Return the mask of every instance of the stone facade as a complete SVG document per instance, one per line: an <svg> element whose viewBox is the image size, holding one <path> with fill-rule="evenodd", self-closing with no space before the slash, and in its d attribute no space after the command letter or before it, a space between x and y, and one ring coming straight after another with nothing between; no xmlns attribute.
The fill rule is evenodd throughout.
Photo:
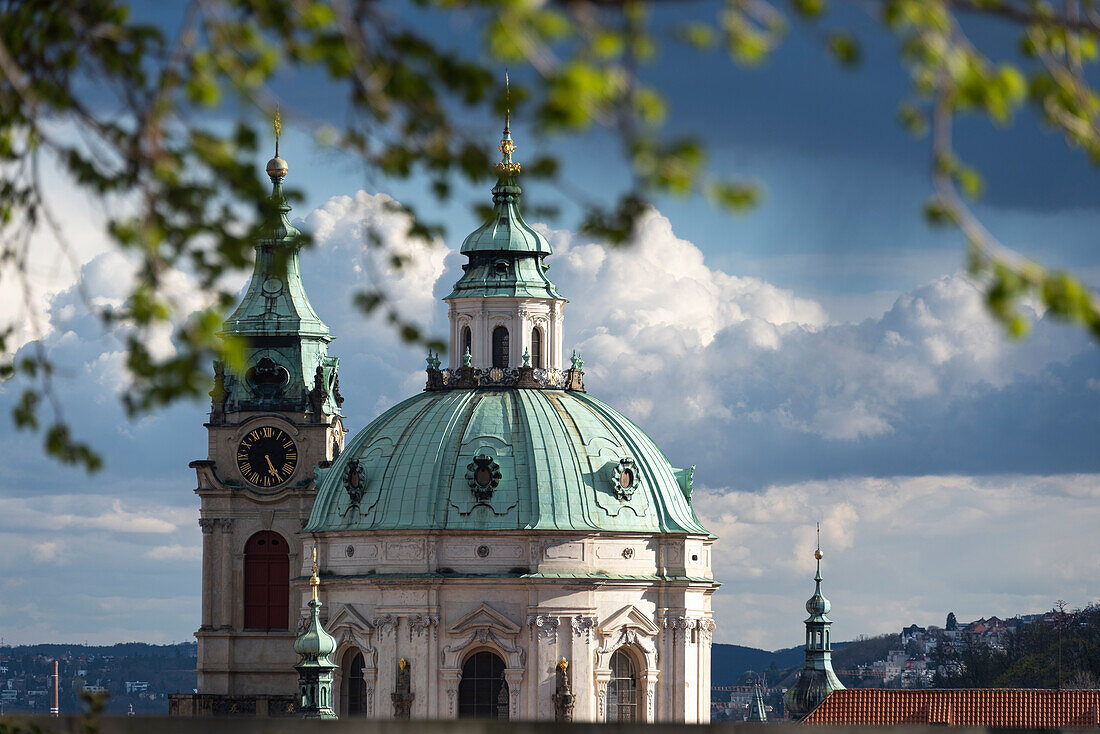
<svg viewBox="0 0 1100 734"><path fill-rule="evenodd" d="M229 422L209 426L209 459L191 463L197 473L203 538L201 626L196 633L198 644L197 682L200 693L234 696L261 694L293 695L297 682L293 649L297 620L292 612L286 629L277 630L246 630L244 616L244 564L246 543L256 533L269 530L279 534L289 546L289 565L294 570L306 560L298 534L308 519L315 496L313 470L316 465L330 462L344 439L345 430L340 416L328 416L322 423L313 423L309 414L236 413L228 415ZM300 455L297 468L283 487L264 492L244 480L234 458L241 439L254 429L265 426L279 427L294 439ZM299 595L293 588L287 604L292 611L298 607Z"/></svg>
<svg viewBox="0 0 1100 734"><path fill-rule="evenodd" d="M492 367L492 333L498 325L507 328L510 334L508 367L517 367L523 365L523 354L534 354L532 342L533 329L539 329L542 339L542 364L531 363L532 367L543 369L562 369L563 313L564 299L527 298L489 298L470 297L448 299L450 328L449 355L451 369L456 370L462 366L465 349L463 331L470 328L470 348L473 368Z"/></svg>
<svg viewBox="0 0 1100 734"><path fill-rule="evenodd" d="M564 536L560 534L496 531L490 534L436 532L351 534L327 533L317 539L327 616L324 626L337 639L336 711L348 715L350 661L361 651L364 659L362 716L390 718L397 661L405 657L411 664L412 719L455 719L463 662L473 653L489 649L505 662L509 718L554 720L558 662L566 659L574 696L574 721L605 721L610 656L619 649L629 655L638 673L638 720L707 723L710 709L710 655L712 632L711 596L717 587L710 579L711 537Z"/></svg>

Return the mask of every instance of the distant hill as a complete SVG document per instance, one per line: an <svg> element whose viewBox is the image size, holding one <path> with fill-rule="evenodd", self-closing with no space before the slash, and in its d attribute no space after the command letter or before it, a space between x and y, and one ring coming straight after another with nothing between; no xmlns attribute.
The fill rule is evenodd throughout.
<svg viewBox="0 0 1100 734"><path fill-rule="evenodd" d="M774 651L770 651L738 645L715 643L712 647L712 685L718 686L737 685L745 672L750 671L761 673L769 670L780 671L802 664L804 653L802 646Z"/></svg>
<svg viewBox="0 0 1100 734"><path fill-rule="evenodd" d="M745 672L767 673L769 685L791 685L804 661L804 648L801 646L772 651L736 645L715 643L712 648L712 686L738 685ZM900 646L899 635L891 634L845 642L834 643L833 665L836 670L847 670L885 658L888 651Z"/></svg>

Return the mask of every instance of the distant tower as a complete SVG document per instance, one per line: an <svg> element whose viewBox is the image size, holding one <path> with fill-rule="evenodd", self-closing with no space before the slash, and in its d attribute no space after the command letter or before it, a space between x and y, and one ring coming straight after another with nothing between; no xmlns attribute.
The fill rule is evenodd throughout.
<svg viewBox="0 0 1100 734"><path fill-rule="evenodd" d="M307 297L300 270L301 233L289 221L290 208L282 189L289 165L278 154L279 123L276 115L276 155L265 166L272 185L271 208L255 242L255 261L250 283L239 305L226 321L222 333L240 349L240 362L216 362L206 459L190 463L197 473L203 546L201 625L196 634L198 649L196 714L259 712L293 703L295 686L292 646L302 612L299 604L304 588L298 580L309 567L297 534L307 520L315 497L314 468L332 461L343 446L344 434L336 358L327 353L332 336Z"/></svg>
<svg viewBox="0 0 1100 734"><path fill-rule="evenodd" d="M58 661L54 659L52 669L53 671L52 676L51 705L50 714L55 717L59 716L59 676Z"/></svg>
<svg viewBox="0 0 1100 734"><path fill-rule="evenodd" d="M827 616L832 604L821 593L821 560L823 556L820 546L820 530L818 527L818 544L814 554L817 564L815 592L806 603L806 608L810 616L805 621L806 630L805 661L803 669L796 684L787 691L784 699L786 710L795 718L801 719L812 711L833 691L845 688L832 669L831 650L830 627L832 622Z"/></svg>
<svg viewBox="0 0 1100 734"><path fill-rule="evenodd" d="M748 715L746 720L750 722L763 723L767 721L765 706L761 684L754 685L753 697L750 703Z"/></svg>
<svg viewBox="0 0 1100 734"><path fill-rule="evenodd" d="M319 581L316 550L314 546L312 574L309 583L312 590L312 598L309 604L311 615L309 627L295 640L294 650L299 656L299 661L295 668L299 675L299 695L300 711L303 718L332 719L338 718L333 709L332 688L334 672L339 666L331 662L330 655L336 650L336 640L324 630L319 616L322 604L319 600L318 589Z"/></svg>

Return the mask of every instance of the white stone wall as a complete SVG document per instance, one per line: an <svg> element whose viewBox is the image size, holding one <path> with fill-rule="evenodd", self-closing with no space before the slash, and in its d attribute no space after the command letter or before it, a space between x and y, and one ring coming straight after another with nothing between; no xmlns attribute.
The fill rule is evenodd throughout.
<svg viewBox="0 0 1100 734"><path fill-rule="evenodd" d="M499 325L509 329L509 368L522 366L524 352L531 348L532 328L539 328L543 336L543 368L562 369L563 300L545 298L469 297L449 300L450 340L450 368L455 369L461 368L464 351L462 344L463 328L471 328L471 346L472 366L480 368L492 367L492 332Z"/></svg>
<svg viewBox="0 0 1100 734"><path fill-rule="evenodd" d="M373 533L367 538L355 534L327 533L316 539L322 574L321 594L326 627L340 642L334 660L342 666L337 678L337 711L346 706L346 667L356 650L364 653L367 696L373 717L390 719L398 659L404 657L412 664L413 718L455 718L462 664L470 654L487 648L505 660L511 718L548 720L554 718L555 669L560 659L567 659L576 703L573 717L578 721L604 721L610 656L623 647L635 662L639 684L639 716L646 721L709 722L711 616L710 597L716 588L712 581L655 581L654 575L709 577L710 540L702 537L529 534L496 531L485 535L449 533ZM420 577L432 568L452 569L455 573L506 574L519 567L546 574L601 574L603 578L529 577ZM301 584L301 614L309 593ZM306 541L305 558L311 554L312 541Z"/></svg>

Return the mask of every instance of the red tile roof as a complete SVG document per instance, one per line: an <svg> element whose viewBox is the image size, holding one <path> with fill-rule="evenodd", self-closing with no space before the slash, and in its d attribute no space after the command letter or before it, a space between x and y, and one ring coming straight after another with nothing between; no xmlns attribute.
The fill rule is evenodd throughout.
<svg viewBox="0 0 1100 734"><path fill-rule="evenodd" d="M808 724L867 725L934 724L1020 728L1084 727L1100 727L1100 690L1006 689L936 689L926 690L847 689L833 692L801 722Z"/></svg>

